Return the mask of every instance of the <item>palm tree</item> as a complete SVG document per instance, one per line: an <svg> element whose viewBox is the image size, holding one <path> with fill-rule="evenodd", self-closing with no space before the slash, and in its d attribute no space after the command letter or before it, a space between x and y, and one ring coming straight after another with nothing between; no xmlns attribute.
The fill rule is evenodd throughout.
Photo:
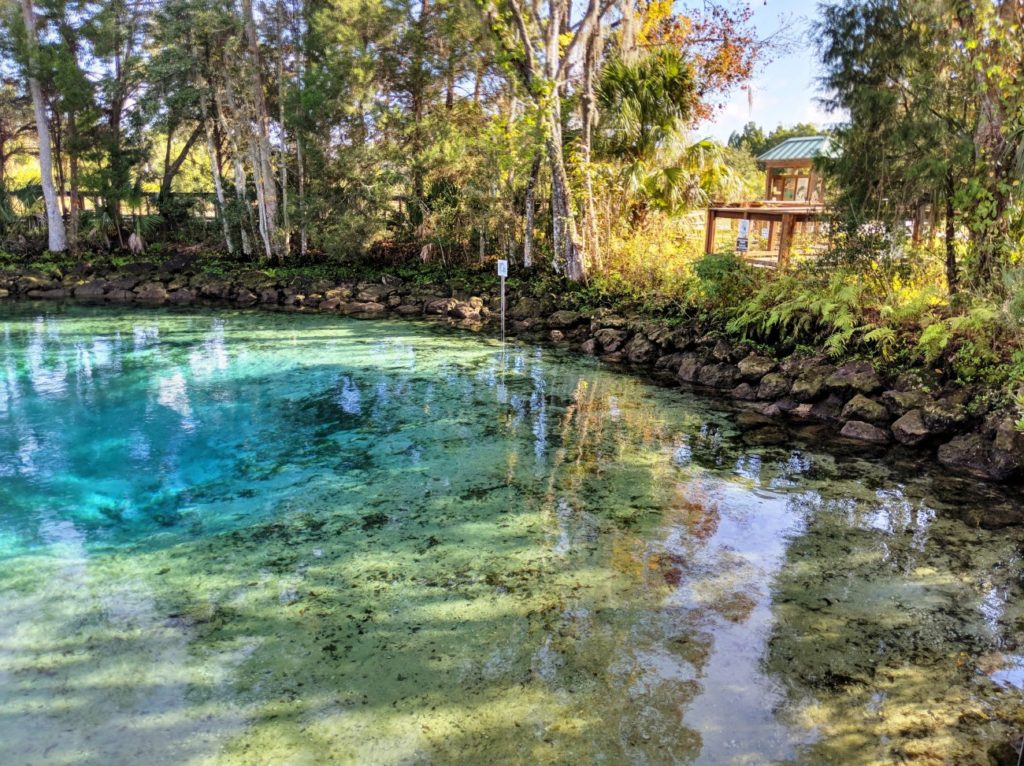
<svg viewBox="0 0 1024 766"><path fill-rule="evenodd" d="M696 95L692 66L677 49L661 48L636 61L612 60L603 68L597 90L600 117L598 155L618 165L620 185L629 199L629 219L634 228L642 224L651 208L670 214L706 204L713 195L726 194L742 183L726 162L722 147L708 138L691 143L689 132Z"/></svg>

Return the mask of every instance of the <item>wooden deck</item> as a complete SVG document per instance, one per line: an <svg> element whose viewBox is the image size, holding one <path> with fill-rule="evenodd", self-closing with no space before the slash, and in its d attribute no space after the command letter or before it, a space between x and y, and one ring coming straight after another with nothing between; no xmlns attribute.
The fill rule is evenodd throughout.
<svg viewBox="0 0 1024 766"><path fill-rule="evenodd" d="M762 201L727 205L714 205L707 210L705 233L705 253L714 253L717 224L718 219L735 220L746 220L768 224L767 247L758 252L748 251L747 258L759 265L770 265L762 262L775 252L775 265L783 265L788 262L796 227L819 221L825 205L774 201Z"/></svg>

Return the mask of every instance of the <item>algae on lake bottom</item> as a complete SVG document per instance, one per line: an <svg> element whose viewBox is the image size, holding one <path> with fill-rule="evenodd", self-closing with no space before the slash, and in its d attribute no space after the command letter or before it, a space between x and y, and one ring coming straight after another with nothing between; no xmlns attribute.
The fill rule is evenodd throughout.
<svg viewBox="0 0 1024 766"><path fill-rule="evenodd" d="M965 522L996 507L1005 522L1024 508L1013 496L912 467L884 466L861 454L825 453L773 425L762 428L700 398L656 388L583 359L448 332L428 325L244 312L140 311L16 304L0 307L0 758L3 764L524 763L977 763L1024 731L1021 566L1022 527L985 530Z"/></svg>

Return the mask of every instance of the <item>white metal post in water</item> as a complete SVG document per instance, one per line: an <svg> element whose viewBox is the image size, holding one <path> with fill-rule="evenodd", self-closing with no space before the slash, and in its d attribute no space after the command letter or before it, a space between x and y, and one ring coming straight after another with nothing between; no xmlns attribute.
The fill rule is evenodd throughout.
<svg viewBox="0 0 1024 766"><path fill-rule="evenodd" d="M508 273L508 260L499 259L497 262L497 269L500 280L500 301L501 323L501 339L503 344L505 340L505 312L506 308L505 301L505 279Z"/></svg>

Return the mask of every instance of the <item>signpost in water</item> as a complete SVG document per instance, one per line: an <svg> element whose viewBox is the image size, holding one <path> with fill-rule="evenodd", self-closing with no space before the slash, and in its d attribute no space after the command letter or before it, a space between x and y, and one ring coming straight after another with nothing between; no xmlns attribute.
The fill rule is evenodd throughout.
<svg viewBox="0 0 1024 766"><path fill-rule="evenodd" d="M508 274L508 261L500 258L497 262L497 271L500 278L500 301L501 323L501 337L503 344L505 339L505 279Z"/></svg>

